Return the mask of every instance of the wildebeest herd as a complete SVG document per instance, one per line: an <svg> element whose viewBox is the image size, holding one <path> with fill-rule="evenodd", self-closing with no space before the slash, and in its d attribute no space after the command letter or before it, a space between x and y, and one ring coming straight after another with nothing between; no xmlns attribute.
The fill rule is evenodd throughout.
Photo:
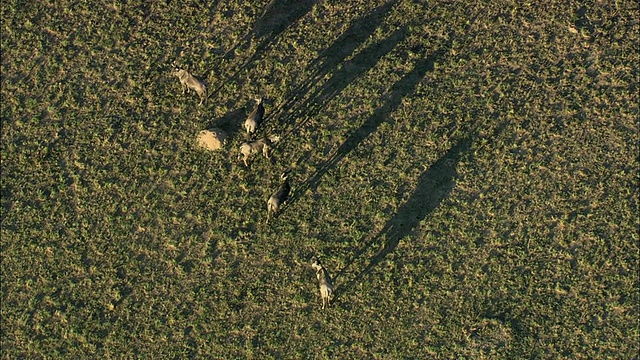
<svg viewBox="0 0 640 360"><path fill-rule="evenodd" d="M270 159L269 154L271 146L279 140L278 136L272 135L263 137L257 140L242 143L239 150L238 159L242 158L244 165L248 168L248 159L261 151L265 158ZM290 172L284 171L281 175L281 183L278 189L267 199L267 214L266 223L277 214L288 199L291 189L288 176ZM187 89L195 90L200 99L199 107L208 99L207 86L201 81L186 70L178 68L174 63L173 73L180 81L182 93ZM333 292L332 282L327 270L316 258L310 266L315 270L319 285L322 302L322 309L329 305ZM198 141L200 145L212 150L220 149L226 142L227 134L220 129L202 130L198 135ZM249 115L243 125L249 138L255 136L257 129L263 121L265 110L263 103L263 97L257 97L256 102L256 107Z"/></svg>

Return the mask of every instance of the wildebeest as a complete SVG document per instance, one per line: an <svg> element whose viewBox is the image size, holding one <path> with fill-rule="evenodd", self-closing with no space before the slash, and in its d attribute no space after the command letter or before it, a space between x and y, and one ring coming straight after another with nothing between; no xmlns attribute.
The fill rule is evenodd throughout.
<svg viewBox="0 0 640 360"><path fill-rule="evenodd" d="M322 301L322 309L324 309L326 303L327 307L330 303L330 300L333 293L333 287L331 279L326 269L321 265L319 260L316 259L312 266L316 273L317 279L319 283L320 293Z"/></svg>
<svg viewBox="0 0 640 360"><path fill-rule="evenodd" d="M281 206L285 203L288 198L291 188L288 179L288 172L286 171L281 174L281 178L282 182L277 191L271 195L267 203L267 207L268 213L266 222L268 223L270 216L278 212Z"/></svg>
<svg viewBox="0 0 640 360"><path fill-rule="evenodd" d="M203 82L202 82L192 75L186 70L175 67L173 73L174 75L178 77L180 81L183 95L187 88L195 91L199 95L200 99L200 106L207 97L207 89Z"/></svg>
<svg viewBox="0 0 640 360"><path fill-rule="evenodd" d="M253 110L245 121L244 126L246 130L248 135L254 134L257 128L262 121L265 111L263 104L263 99L264 98L260 97L255 99L257 105L255 109Z"/></svg>
<svg viewBox="0 0 640 360"><path fill-rule="evenodd" d="M262 152L265 158L270 159L269 154L271 144L276 142L279 140L279 136L274 136L266 137L266 136L258 140L251 142L245 142L241 144L240 149L240 153L238 156L238 160L242 156L244 156L243 160L246 167L248 167L247 160L253 155Z"/></svg>

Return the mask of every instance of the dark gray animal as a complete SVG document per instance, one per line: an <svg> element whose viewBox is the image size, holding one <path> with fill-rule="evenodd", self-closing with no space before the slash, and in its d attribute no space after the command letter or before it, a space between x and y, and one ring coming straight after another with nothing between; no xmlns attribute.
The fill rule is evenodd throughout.
<svg viewBox="0 0 640 360"><path fill-rule="evenodd" d="M270 216L277 213L282 205L285 203L288 198L291 189L290 185L288 181L288 172L286 171L281 174L281 178L282 182L279 188L276 192L272 194L267 203L267 207L268 213L266 222L268 223Z"/></svg>
<svg viewBox="0 0 640 360"><path fill-rule="evenodd" d="M244 126L248 134L250 135L254 134L257 128L262 121L265 111L263 104L263 98L259 97L254 100L258 103L256 107L248 117L245 121Z"/></svg>

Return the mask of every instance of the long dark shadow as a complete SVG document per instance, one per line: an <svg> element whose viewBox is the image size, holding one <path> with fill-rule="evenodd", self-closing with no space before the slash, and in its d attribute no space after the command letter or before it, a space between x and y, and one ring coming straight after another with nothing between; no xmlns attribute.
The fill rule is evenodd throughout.
<svg viewBox="0 0 640 360"><path fill-rule="evenodd" d="M319 0L272 0L263 14L256 22L251 30L244 36L242 40L224 54L223 59L229 60L233 58L236 51L240 48L248 48L252 39L259 41L255 51L250 58L234 70L231 70L232 74L216 89L211 93L218 93L228 82L237 80L240 73L246 69L250 65L263 58L265 53L276 42L278 37L292 24L296 22L312 9L312 8Z"/></svg>
<svg viewBox="0 0 640 360"><path fill-rule="evenodd" d="M350 27L337 38L332 45L322 51L318 57L309 64L308 68L310 75L290 91L286 102L280 106L277 112L287 114L295 105L298 99L303 99L310 89L323 78L327 74L334 69L356 50L359 46L369 38L380 25L383 19L385 14L389 12L397 0L393 0L380 6L353 22Z"/></svg>
<svg viewBox="0 0 640 360"><path fill-rule="evenodd" d="M335 42L321 53L310 65L317 74L325 74L344 61L345 58L352 54L358 46L369 38L380 25L385 16L393 7L399 1L393 0L374 9L369 13L353 22L349 28L337 38Z"/></svg>
<svg viewBox="0 0 640 360"><path fill-rule="evenodd" d="M470 149L472 138L466 137L457 142L451 149L427 170L423 172L418 180L418 184L408 200L401 206L393 217L389 219L381 231L359 250L352 257L338 274L336 278L344 275L349 267L380 239L385 238L384 247L375 255L371 259L368 265L361 271L346 285L344 289L349 289L365 275L369 273L376 266L389 254L395 250L401 239L412 234L412 232L427 215L437 208L440 203L447 198L454 186L457 176L456 167L462 155Z"/></svg>
<svg viewBox="0 0 640 360"><path fill-rule="evenodd" d="M342 67L333 74L322 86L317 89L304 101L297 106L298 111L294 111L289 118L305 120L293 125L297 128L302 127L312 114L317 114L323 106L338 95L352 82L364 73L375 66L381 58L393 50L395 46L399 43L407 36L408 26L403 26L395 31L386 38L364 49L349 61L345 62Z"/></svg>
<svg viewBox="0 0 640 360"><path fill-rule="evenodd" d="M352 132L346 140L330 158L304 183L300 187L300 191L296 191L296 194L303 194L308 190L315 190L323 176L356 147L360 143L380 126L384 121L388 121L391 113L397 109L404 97L414 92L416 87L428 72L433 70L435 61L445 53L444 47L429 56L417 61L412 71L392 85L389 93L387 102L380 107L356 130ZM297 201L295 193L290 203Z"/></svg>
<svg viewBox="0 0 640 360"><path fill-rule="evenodd" d="M273 0L268 6L266 11L254 25L254 31L256 38L264 38L267 40L272 40L284 32L288 26L301 18L310 11L313 6L319 0Z"/></svg>
<svg viewBox="0 0 640 360"><path fill-rule="evenodd" d="M447 198L454 187L457 176L456 167L463 155L469 153L472 143L477 141L481 129L487 130L493 128L489 134L482 139L489 142L495 141L510 123L509 121L499 121L494 117L489 117L483 121L479 121L473 124L463 132L464 136L443 156L427 170L421 174L416 187L408 200L402 205L394 216L388 220L383 229L370 239L347 260L345 266L335 276L334 280L345 275L350 267L361 259L364 253L381 240L385 240L384 247L376 255L372 256L369 264L344 286L342 291L336 296L350 289L391 253L395 250L402 239L413 234L421 221L437 208L443 200Z"/></svg>

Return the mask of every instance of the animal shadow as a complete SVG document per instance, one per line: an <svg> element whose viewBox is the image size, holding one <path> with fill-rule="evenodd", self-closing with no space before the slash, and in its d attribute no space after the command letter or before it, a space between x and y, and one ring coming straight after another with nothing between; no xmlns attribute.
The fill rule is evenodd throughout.
<svg viewBox="0 0 640 360"><path fill-rule="evenodd" d="M264 57L267 52L276 42L279 36L290 26L296 22L311 10L318 0L272 0L268 5L261 17L255 23L252 29L248 31L242 40L224 54L223 58L227 60L231 60L238 49L248 49L252 41L257 41L258 45L250 58L236 68L229 71L232 75L228 77L226 81L211 93L217 93L223 88L225 83L238 80L240 73L249 68L250 65L259 61Z"/></svg>
<svg viewBox="0 0 640 360"><path fill-rule="evenodd" d="M428 72L433 71L435 61L442 56L445 51L445 46L431 55L420 60L416 63L414 69L407 74L391 86L387 101L383 104L357 129L351 133L345 141L327 161L320 165L313 175L304 183L300 187L300 194L304 194L308 190L316 191L315 190L326 173L330 170L372 133L376 131L379 126L390 118L390 114L394 112L400 105L404 97L414 92L416 87ZM293 197L292 202L296 201L297 197Z"/></svg>
<svg viewBox="0 0 640 360"><path fill-rule="evenodd" d="M321 94L320 92L324 93L322 98L327 99L329 93L338 93L352 80L371 67L400 40L400 36L393 35L379 43L374 44L353 59L345 63L345 59L349 56L363 43L369 38L380 25L386 15L397 1L391 1L380 6L358 19L327 48L321 52L317 58L311 62L308 68L311 74L308 78L301 82L299 86L292 89L287 101L280 106L279 113L288 114L287 118L295 119L311 112L307 107L318 107L318 101L313 99ZM330 81L323 86L322 90L311 95L305 103L296 105L297 99L305 97L314 85L320 82L325 76L339 67L342 63L346 64L342 71L338 71L332 76ZM299 110L292 114L294 105ZM403 37L408 29L403 29ZM299 109L307 109L303 111Z"/></svg>
<svg viewBox="0 0 640 360"><path fill-rule="evenodd" d="M349 289L358 282L376 266L385 259L387 255L395 251L401 239L410 236L419 223L440 205L443 200L447 198L454 187L457 176L456 168L460 159L470 148L471 140L468 136L457 142L451 149L420 176L416 187L408 200L401 206L393 217L389 219L381 231L375 236L348 261L346 266L339 273L336 278L345 274L350 266L361 258L365 252L381 239L385 240L383 248L370 259L369 264L354 277L344 288Z"/></svg>

